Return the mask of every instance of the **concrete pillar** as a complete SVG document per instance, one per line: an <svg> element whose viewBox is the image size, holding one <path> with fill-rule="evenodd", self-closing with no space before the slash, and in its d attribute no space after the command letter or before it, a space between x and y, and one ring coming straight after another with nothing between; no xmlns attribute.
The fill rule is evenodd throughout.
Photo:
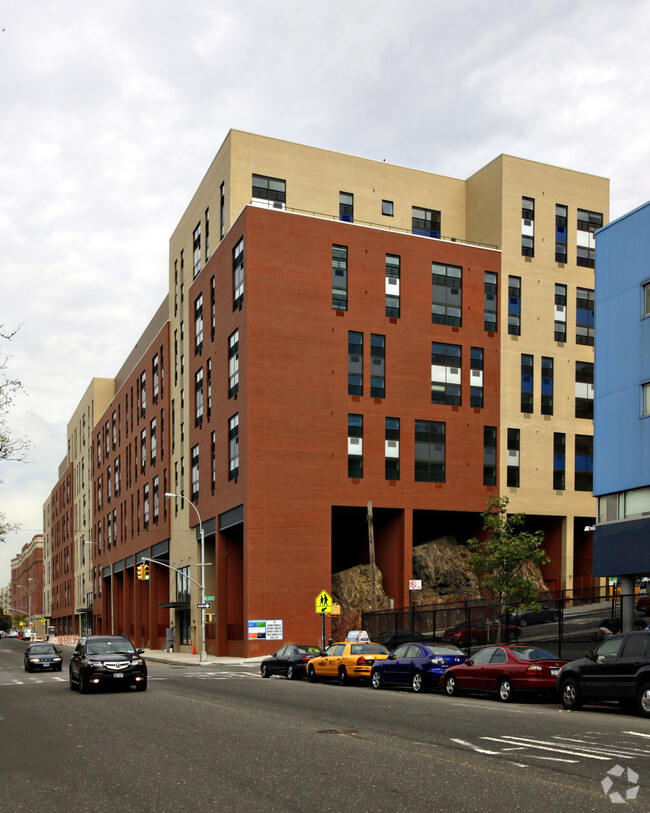
<svg viewBox="0 0 650 813"><path fill-rule="evenodd" d="M633 576L620 576L621 603L621 609L622 631L625 632L633 630L634 626L634 616L635 596L634 594L635 580Z"/></svg>
<svg viewBox="0 0 650 813"><path fill-rule="evenodd" d="M574 520L573 516L567 516L562 519L562 543L561 566L561 582L564 589L568 590L572 590L574 585L573 573L574 557Z"/></svg>

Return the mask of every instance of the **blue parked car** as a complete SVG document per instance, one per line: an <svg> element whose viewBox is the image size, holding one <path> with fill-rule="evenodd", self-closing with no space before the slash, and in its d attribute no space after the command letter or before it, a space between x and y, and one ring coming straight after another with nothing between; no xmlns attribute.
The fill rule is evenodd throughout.
<svg viewBox="0 0 650 813"><path fill-rule="evenodd" d="M409 687L415 692L442 686L442 676L448 667L463 663L468 657L462 650L452 644L417 642L410 642L399 645L388 658L374 663L371 673L371 681L373 688L378 689L388 686Z"/></svg>

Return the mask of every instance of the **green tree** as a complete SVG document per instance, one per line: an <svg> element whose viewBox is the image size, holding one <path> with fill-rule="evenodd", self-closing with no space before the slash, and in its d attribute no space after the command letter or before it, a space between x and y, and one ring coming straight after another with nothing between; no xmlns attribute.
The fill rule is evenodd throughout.
<svg viewBox="0 0 650 813"><path fill-rule="evenodd" d="M3 350L0 354L0 461L17 461L24 462L29 442L23 437L17 437L13 436L8 426L7 417L14 403L16 396L23 389L20 381L10 378L6 373L9 358ZM4 513L0 512L0 542L6 541L7 534L17 529L18 525L9 521ZM17 331L7 332L4 325L0 325L0 343L12 341Z"/></svg>
<svg viewBox="0 0 650 813"><path fill-rule="evenodd" d="M530 532L525 530L525 513L508 514L508 497L491 496L489 500L487 510L481 514L486 535L482 542L475 538L468 540L467 546L470 551L470 563L481 584L489 593L492 607L499 622L498 636L501 640L500 625L506 611L518 607L529 608L537 605L538 586L526 568L527 562L539 566L550 561L542 548L544 536L541 531Z"/></svg>

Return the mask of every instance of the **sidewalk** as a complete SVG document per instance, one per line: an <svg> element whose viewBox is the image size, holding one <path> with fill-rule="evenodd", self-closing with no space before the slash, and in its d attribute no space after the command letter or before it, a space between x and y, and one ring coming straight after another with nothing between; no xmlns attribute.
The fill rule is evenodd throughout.
<svg viewBox="0 0 650 813"><path fill-rule="evenodd" d="M161 650L155 650L145 649L143 657L148 662L166 663L166 664L190 666L233 665L256 666L267 656L262 656L251 658L241 658L229 656L215 656L208 654L206 661L200 662L200 653L194 654L188 653L168 652Z"/></svg>

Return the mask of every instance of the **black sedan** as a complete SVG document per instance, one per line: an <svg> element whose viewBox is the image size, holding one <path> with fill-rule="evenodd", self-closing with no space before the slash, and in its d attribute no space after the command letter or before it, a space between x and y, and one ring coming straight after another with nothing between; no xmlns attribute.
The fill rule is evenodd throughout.
<svg viewBox="0 0 650 813"><path fill-rule="evenodd" d="M309 645L286 645L263 660L260 665L260 670L262 678L268 678L272 675L284 675L289 679L300 679L306 676L306 665L312 658L322 654L320 647Z"/></svg>
<svg viewBox="0 0 650 813"><path fill-rule="evenodd" d="M520 627L548 622L558 622L561 616L561 610L547 605L543 605L536 609L530 609L518 611L514 616L517 622Z"/></svg>
<svg viewBox="0 0 650 813"><path fill-rule="evenodd" d="M31 672L36 670L51 671L62 671L62 656L60 650L50 643L33 643L25 649L24 658L24 667L26 672Z"/></svg>
<svg viewBox="0 0 650 813"><path fill-rule="evenodd" d="M372 666L371 681L373 688L378 689L388 686L410 687L414 692L441 686L443 674L448 667L466 662L468 656L456 646L449 644L410 642L398 646L387 659L378 661Z"/></svg>
<svg viewBox="0 0 650 813"><path fill-rule="evenodd" d="M135 686L137 691L145 691L147 687L147 669L145 661L141 657L145 649L136 649L131 641L124 635L95 635L84 637L79 640L70 660L69 670L70 688L78 688L81 693L85 693L92 687L106 686L121 687Z"/></svg>

